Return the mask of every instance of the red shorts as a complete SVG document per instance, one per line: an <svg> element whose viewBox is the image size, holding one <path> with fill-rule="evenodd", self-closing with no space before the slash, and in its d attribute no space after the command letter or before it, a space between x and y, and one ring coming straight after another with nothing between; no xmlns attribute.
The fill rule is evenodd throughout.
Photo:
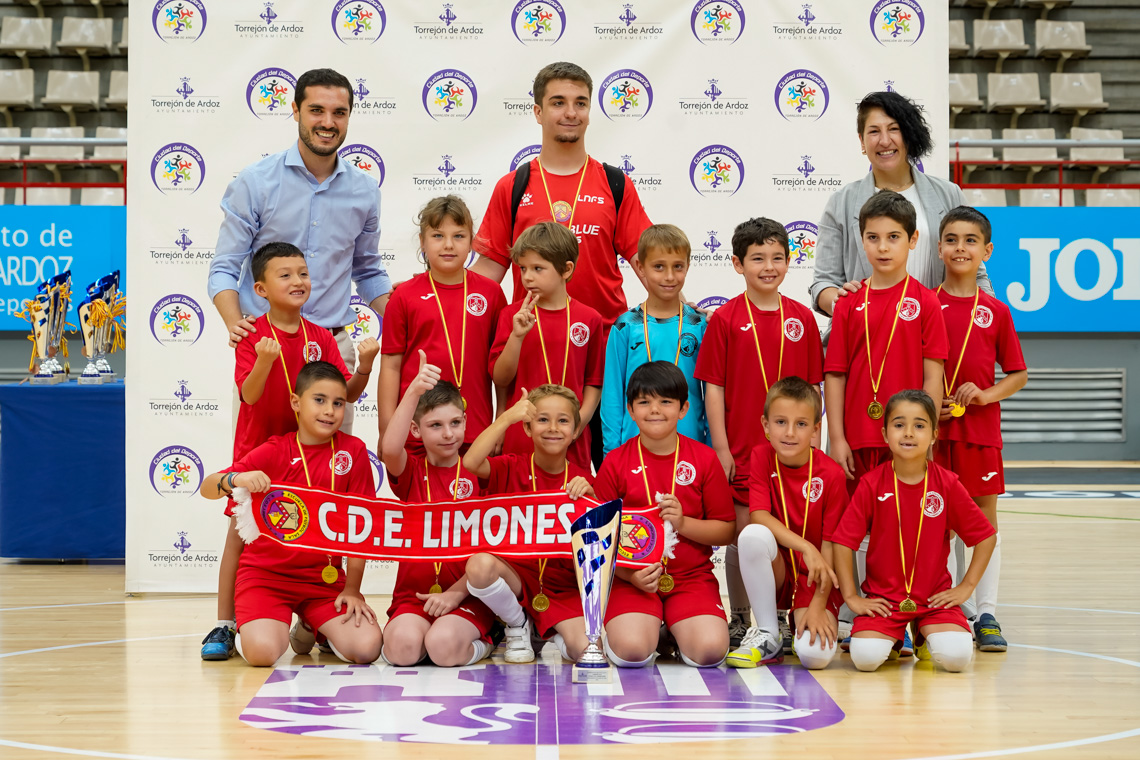
<svg viewBox="0 0 1140 760"><path fill-rule="evenodd" d="M815 588L808 585L806 574L801 573L796 581L791 568L785 559L785 573L783 587L777 591L777 609L793 610L807 608L815 595ZM838 589L833 587L829 594L826 606L826 610L830 612L838 619L839 610L843 602L842 596Z"/></svg>
<svg viewBox="0 0 1140 760"><path fill-rule="evenodd" d="M853 634L863 631L872 631L886 635L898 640L903 638L907 623L914 621L916 630L928 625L937 625L954 624L969 632L970 627L960 607L933 609L920 604L915 612L901 612L897 604L891 603L891 614L889 618L862 616L855 617L852 630Z"/></svg>
<svg viewBox="0 0 1140 760"><path fill-rule="evenodd" d="M935 461L956 474L970 496L975 497L990 495L999 495L1005 492L1003 459L1001 448L979 445L961 441L940 441L935 448Z"/></svg>
<svg viewBox="0 0 1140 760"><path fill-rule="evenodd" d="M865 447L852 450L855 479L845 481L849 497L854 495L856 489L863 476L883 463L888 461L892 458L888 447Z"/></svg>
<svg viewBox="0 0 1140 760"><path fill-rule="evenodd" d="M316 631L325 623L341 615L335 610L334 602L344 588L343 579L333 584L295 580L247 566L239 569L235 589L235 617L239 630L244 623L258 619L269 619L278 620L288 625L292 623L292 616L295 611L306 625Z"/></svg>
<svg viewBox="0 0 1140 760"><path fill-rule="evenodd" d="M743 505L748 509L750 504L749 476L741 476L738 469L734 475L734 477L730 484L733 494L734 503Z"/></svg>
<svg viewBox="0 0 1140 760"><path fill-rule="evenodd" d="M539 584L539 559L522 559L506 560L519 576L523 587L522 604L534 622L534 633L541 638L548 638L554 634L556 625L567 620L580 617L584 615L573 563L569 558L553 558L548 561ZM549 599L549 608L541 612L534 609L532 602L540 590Z"/></svg>
<svg viewBox="0 0 1140 760"><path fill-rule="evenodd" d="M630 583L617 578L613 582L605 619L607 625L618 615L635 612L648 614L663 620L668 628L682 620L701 615L713 615L726 620L725 611L721 601L719 584L710 567L673 576L675 584L674 589L666 593L648 593L640 591Z"/></svg>
<svg viewBox="0 0 1140 760"><path fill-rule="evenodd" d="M389 622L402 614L416 614L432 623L437 619L424 611L424 602L417 597L417 593L427 594L436 580L434 563L430 562L399 562L396 582L394 586L392 602L386 613ZM476 627L482 639L490 641L489 633L496 617L485 605L473 596L467 595L456 609L446 614L461 617ZM445 591L465 573L465 562L461 560L442 563L438 582Z"/></svg>

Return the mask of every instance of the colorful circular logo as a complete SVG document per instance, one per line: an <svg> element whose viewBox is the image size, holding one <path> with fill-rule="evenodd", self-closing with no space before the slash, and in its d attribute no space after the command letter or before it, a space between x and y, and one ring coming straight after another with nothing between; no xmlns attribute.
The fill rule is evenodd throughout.
<svg viewBox="0 0 1140 760"><path fill-rule="evenodd" d="M698 0L691 13L691 28L697 39L703 44L731 44L741 37L745 24L745 14L742 3L735 0Z"/></svg>
<svg viewBox="0 0 1140 760"><path fill-rule="evenodd" d="M384 468L381 459L372 451L368 449L368 455L373 475L377 495L379 495L384 479Z"/></svg>
<svg viewBox="0 0 1140 760"><path fill-rule="evenodd" d="M920 4L915 0L878 0L873 6L870 15L870 28L873 36L881 45L903 45L907 46L915 44L921 36L925 25L924 13Z"/></svg>
<svg viewBox="0 0 1140 760"><path fill-rule="evenodd" d="M710 296L701 300L697 303L698 308L711 312L715 312L720 307L727 303L729 299L722 296Z"/></svg>
<svg viewBox="0 0 1140 760"><path fill-rule="evenodd" d="M524 0L513 7L511 18L511 28L517 40L526 45L552 45L560 39L566 27L566 13L561 3L556 0L548 0L542 3Z"/></svg>
<svg viewBox="0 0 1140 760"><path fill-rule="evenodd" d="M191 194L197 191L204 181L206 169L205 161L201 153L192 146L185 143L171 143L164 146L157 151L152 160L152 180L155 187L164 194L186 193Z"/></svg>
<svg viewBox="0 0 1140 760"><path fill-rule="evenodd" d="M425 83L422 93L422 101L426 111L434 120L447 119L465 120L475 109L477 102L477 89L472 79L463 72L455 69L445 69L432 74Z"/></svg>
<svg viewBox="0 0 1140 760"><path fill-rule="evenodd" d="M151 328L153 337L162 345L193 345L202 334L204 327L204 312L197 302L191 297L181 294L172 294L161 298L151 310Z"/></svg>
<svg viewBox="0 0 1140 760"><path fill-rule="evenodd" d="M911 321L917 318L920 313L920 305L918 301L911 297L904 298L899 307L899 316L906 321Z"/></svg>
<svg viewBox="0 0 1140 760"><path fill-rule="evenodd" d="M277 489L266 494L261 503L260 510L263 521L272 536L283 542L292 542L303 536L310 523L309 510L299 495L287 489Z"/></svg>
<svg viewBox="0 0 1140 760"><path fill-rule="evenodd" d="M201 37L206 28L207 16L205 5L201 0L157 0L152 12L152 26L159 38L166 42L194 42Z"/></svg>
<svg viewBox="0 0 1140 760"><path fill-rule="evenodd" d="M512 158L510 166L510 171L514 171L522 164L529 161L540 154L541 150L541 144L534 144L526 147L521 150Z"/></svg>
<svg viewBox="0 0 1140 760"><path fill-rule="evenodd" d="M381 37L386 27L386 13L382 4L376 0L339 0L334 5L331 18L333 30L339 40L344 43L372 44Z"/></svg>
<svg viewBox="0 0 1140 760"><path fill-rule="evenodd" d="M937 517L944 511L944 501L942 496L936 492L928 492L923 510L926 516L933 518Z"/></svg>
<svg viewBox="0 0 1140 760"><path fill-rule="evenodd" d="M381 336L382 326L382 317L374 310L359 296L353 295L350 300L350 306L356 317L353 323L345 326L353 343L358 343L370 337L379 340Z"/></svg>
<svg viewBox="0 0 1140 760"><path fill-rule="evenodd" d="M570 333L570 338L572 343L578 347L584 347L588 342L590 338L590 328L584 323L580 322L576 322L571 326Z"/></svg>
<svg viewBox="0 0 1140 760"><path fill-rule="evenodd" d="M814 266L814 253L818 238L818 228L816 224L806 221L795 221L785 225L788 234L789 254L789 268Z"/></svg>
<svg viewBox="0 0 1140 760"><path fill-rule="evenodd" d="M816 120L822 117L829 104L829 89L824 79L811 70L798 69L786 73L777 83L774 94L776 108L786 120Z"/></svg>
<svg viewBox="0 0 1140 760"><path fill-rule="evenodd" d="M729 146L714 144L702 148L693 158L690 165L690 177L693 187L701 194L707 196L731 196L742 186L744 178L744 165L739 155Z"/></svg>
<svg viewBox="0 0 1140 760"><path fill-rule="evenodd" d="M382 186L385 176L385 167L382 157L370 146L363 144L350 144L341 147L337 153L340 157L354 167L367 173L375 179L378 187Z"/></svg>
<svg viewBox="0 0 1140 760"><path fill-rule="evenodd" d="M172 445L162 449L153 456L150 467L150 475L153 489L161 496L182 495L191 496L196 494L204 477L204 471L201 459L193 450L181 445Z"/></svg>
<svg viewBox="0 0 1140 760"><path fill-rule="evenodd" d="M657 528L649 519L641 514L622 514L620 528L620 540L618 548L619 555L626 560L635 561L642 561L652 554L657 542Z"/></svg>
<svg viewBox="0 0 1140 760"><path fill-rule="evenodd" d="M598 103L604 115L611 120L622 119L641 120L649 111L653 102L653 94L652 85L644 74L632 69L622 69L612 73L605 78L598 90Z"/></svg>
<svg viewBox="0 0 1140 760"><path fill-rule="evenodd" d="M296 89L296 78L285 69L275 67L263 69L255 74L248 82L246 97L249 110L258 118L278 116L290 116L292 112L290 105Z"/></svg>
<svg viewBox="0 0 1140 760"><path fill-rule="evenodd" d="M978 305L974 317L974 323L981 328L987 328L993 323L993 312L987 307L983 305Z"/></svg>
<svg viewBox="0 0 1140 760"><path fill-rule="evenodd" d="M804 334L804 327L802 322L797 318L787 318L783 325L784 335L790 340L794 342L799 342L802 338Z"/></svg>
<svg viewBox="0 0 1140 760"><path fill-rule="evenodd" d="M677 465L675 472L676 482L679 485L689 486L695 481L697 472L695 466L685 460L681 460Z"/></svg>

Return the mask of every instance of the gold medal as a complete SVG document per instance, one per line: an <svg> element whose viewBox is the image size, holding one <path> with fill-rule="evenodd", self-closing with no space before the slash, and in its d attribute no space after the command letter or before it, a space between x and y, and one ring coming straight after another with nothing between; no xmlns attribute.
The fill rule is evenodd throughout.
<svg viewBox="0 0 1140 760"><path fill-rule="evenodd" d="M544 612L548 610L550 606L549 598L544 593L540 592L532 598L531 605L534 610L538 612Z"/></svg>
<svg viewBox="0 0 1140 760"><path fill-rule="evenodd" d="M571 220L573 215L573 209L569 203L559 200L552 203L552 211L554 220L561 224L565 224Z"/></svg>
<svg viewBox="0 0 1140 760"><path fill-rule="evenodd" d="M912 600L908 596L899 606L900 611L909 613L917 611L917 604Z"/></svg>
<svg viewBox="0 0 1140 760"><path fill-rule="evenodd" d="M443 590L440 584L436 583L429 588L428 594L437 594L442 593Z"/></svg>
<svg viewBox="0 0 1140 760"><path fill-rule="evenodd" d="M951 402L950 407L950 412L951 416L956 418L964 415L966 411L966 407L962 405L955 402Z"/></svg>
<svg viewBox="0 0 1140 760"><path fill-rule="evenodd" d="M662 593L669 593L674 589L675 583L671 575L665 574L660 577L658 584L658 591Z"/></svg>
<svg viewBox="0 0 1140 760"><path fill-rule="evenodd" d="M867 413L871 419L878 420L884 416L884 406L876 400L870 403L867 408Z"/></svg>
<svg viewBox="0 0 1140 760"><path fill-rule="evenodd" d="M321 575L322 580L327 584L333 584L338 580L339 574L337 569L331 565L328 565L322 570Z"/></svg>

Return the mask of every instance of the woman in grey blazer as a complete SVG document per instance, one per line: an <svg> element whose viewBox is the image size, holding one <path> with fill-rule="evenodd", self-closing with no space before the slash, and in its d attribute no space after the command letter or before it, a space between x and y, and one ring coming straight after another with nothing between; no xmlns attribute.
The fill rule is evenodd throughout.
<svg viewBox="0 0 1140 760"><path fill-rule="evenodd" d="M819 227L815 257L814 280L810 289L811 303L818 312L831 316L836 299L859 289L863 279L870 276L871 270L862 246L858 217L862 206L877 190L886 189L901 193L915 205L918 218L919 241L908 262L907 271L928 288L936 288L942 283L944 268L938 256L938 226L943 215L952 208L967 203L957 184L919 172L915 165L934 148L929 126L913 101L895 92L874 92L867 95L857 106L857 128L862 151L870 159L871 171L861 179L845 185L829 198ZM993 292L983 264L978 273L978 283L988 294Z"/></svg>

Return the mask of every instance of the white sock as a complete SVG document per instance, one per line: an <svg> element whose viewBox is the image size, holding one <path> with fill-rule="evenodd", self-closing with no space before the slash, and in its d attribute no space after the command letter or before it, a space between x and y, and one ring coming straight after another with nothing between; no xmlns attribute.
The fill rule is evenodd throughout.
<svg viewBox="0 0 1140 760"><path fill-rule="evenodd" d="M642 668L651 665L658 656L656 652L651 653L646 659L639 661L627 661L615 655L609 646L608 641L603 640L603 647L608 658L612 663L619 667L626 668Z"/></svg>
<svg viewBox="0 0 1140 760"><path fill-rule="evenodd" d="M556 632L552 637L551 640L556 646L560 652L563 659L568 660L572 659L569 655L565 641L562 635Z"/></svg>
<svg viewBox="0 0 1140 760"><path fill-rule="evenodd" d="M246 659L242 650L242 638L240 632L235 635L235 648L238 654L244 659Z"/></svg>
<svg viewBox="0 0 1140 760"><path fill-rule="evenodd" d="M706 665L702 665L695 662L678 649L682 661L688 666L698 668L715 668L724 663L726 658L724 656L717 662Z"/></svg>
<svg viewBox="0 0 1140 760"><path fill-rule="evenodd" d="M489 655L492 649L492 645L482 639L478 639L472 642L472 648L473 652L472 657L464 664L469 666L481 661Z"/></svg>
<svg viewBox="0 0 1140 760"><path fill-rule="evenodd" d="M887 639L851 637L850 657L858 670L866 672L874 672L881 664L886 661L892 649L894 642Z"/></svg>
<svg viewBox="0 0 1140 760"><path fill-rule="evenodd" d="M220 627L225 628L232 630L236 630L236 624L235 620L231 619L227 620L219 619L216 624L216 627Z"/></svg>
<svg viewBox="0 0 1140 760"><path fill-rule="evenodd" d="M725 566L726 582L731 616L743 620L746 625L750 623L751 615L748 593L742 577L740 565L738 546L734 544L726 547Z"/></svg>
<svg viewBox="0 0 1140 760"><path fill-rule="evenodd" d="M960 672L969 665L974 655L974 643L970 634L964 631L946 631L930 634L927 638L927 644L933 661L937 663L950 672Z"/></svg>
<svg viewBox="0 0 1140 760"><path fill-rule="evenodd" d="M838 651L838 646L825 647L824 640L821 636L815 636L815 643L809 643L811 636L810 632L804 630L794 641L794 650L801 663L805 668L813 670L826 668Z"/></svg>
<svg viewBox="0 0 1140 760"><path fill-rule="evenodd" d="M977 613L979 617L984 614L996 615L996 605L1000 573L1001 559L1001 535L999 531L996 540L996 544L988 564L975 590L975 595L977 602Z"/></svg>
<svg viewBox="0 0 1140 760"><path fill-rule="evenodd" d="M742 576L758 627L774 635L778 633L775 584L772 563L779 554L775 538L770 529L758 524L750 524L739 534L738 543Z"/></svg>
<svg viewBox="0 0 1140 760"><path fill-rule="evenodd" d="M476 588L469 581L467 585L470 593L481 601L509 627L521 627L526 621L525 611L508 585L502 578L498 578L488 588Z"/></svg>

